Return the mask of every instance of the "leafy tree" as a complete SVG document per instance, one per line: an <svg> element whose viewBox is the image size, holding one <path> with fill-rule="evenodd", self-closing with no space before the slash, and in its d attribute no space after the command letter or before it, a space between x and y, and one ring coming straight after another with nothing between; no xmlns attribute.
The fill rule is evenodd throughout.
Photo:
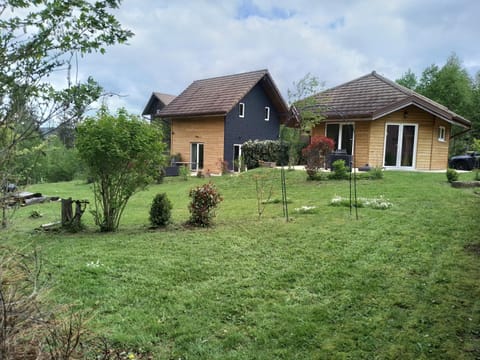
<svg viewBox="0 0 480 360"><path fill-rule="evenodd" d="M480 137L480 74L479 72L473 80L469 75L466 69L462 67L461 61L456 54L452 54L447 60L444 66L440 67L434 64L431 65L422 72L420 79L416 83L416 76L409 69L397 82L447 107L458 114L472 121L472 130L461 137L456 135L451 143L451 152L456 153L461 152L472 146L472 139ZM457 134L464 131L461 128L453 127L452 133Z"/></svg>
<svg viewBox="0 0 480 360"><path fill-rule="evenodd" d="M107 46L126 42L134 33L124 29L110 12L120 6L120 0L74 0L5 0L0 2L0 179L2 185L12 177L12 171L19 145L31 137L44 124L77 122L89 105L101 95L101 87L91 78L81 82L71 76L76 70L78 56L82 56L94 52L104 53ZM65 84L54 86L53 83L60 84L63 76ZM55 75L55 81L50 80L51 75ZM5 216L1 225L6 226Z"/></svg>
<svg viewBox="0 0 480 360"><path fill-rule="evenodd" d="M288 145L288 162L289 166L293 166L297 164L301 156L301 149L307 145L302 135L305 134L310 134L311 130L325 118L321 115L322 109L318 109L318 103L314 96L320 91L323 85L317 77L308 73L298 81L293 83L293 88L288 90L288 97L292 112L299 118L299 123L297 128L289 128L282 126L280 133L280 140Z"/></svg>
<svg viewBox="0 0 480 360"><path fill-rule="evenodd" d="M288 97L290 105L293 105L294 109L298 112L300 124L300 129L305 132L309 132L324 119L318 106L317 101L313 96L318 93L323 85L318 79L317 77L313 76L308 72L304 77L297 82L293 82L293 89L288 89Z"/></svg>
<svg viewBox="0 0 480 360"><path fill-rule="evenodd" d="M106 108L101 108L96 117L87 119L76 128L78 132L76 145L80 156L83 160L93 181L95 204L94 218L101 231L114 231L118 228L121 217L128 200L135 192L144 188L156 175L164 159L163 153L164 147L161 136L161 131L153 125L148 124L141 119L128 113L123 109L119 110L116 115L110 114Z"/></svg>
<svg viewBox="0 0 480 360"><path fill-rule="evenodd" d="M409 89L414 90L416 89L417 85L417 80L416 75L410 70L412 69L408 69L406 73L399 79L396 80L397 83Z"/></svg>

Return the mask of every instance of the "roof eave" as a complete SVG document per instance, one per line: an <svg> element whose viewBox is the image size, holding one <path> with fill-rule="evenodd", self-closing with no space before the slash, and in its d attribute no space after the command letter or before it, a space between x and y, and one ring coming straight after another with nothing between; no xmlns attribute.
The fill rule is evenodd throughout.
<svg viewBox="0 0 480 360"><path fill-rule="evenodd" d="M152 94L149 99L149 100L142 113L142 116L149 115L151 115L150 109L153 104L153 102L156 98L156 97L153 92Z"/></svg>
<svg viewBox="0 0 480 360"><path fill-rule="evenodd" d="M451 124L460 126L467 129L471 128L471 122L456 114L452 112L444 110L429 103L414 95L412 95L393 104L391 104L383 108L376 111L372 114L372 120L375 120L405 108L412 105L417 107L447 122Z"/></svg>
<svg viewBox="0 0 480 360"><path fill-rule="evenodd" d="M163 118L175 119L176 118L184 118L201 117L220 116L224 116L228 113L224 111L219 111L217 112L210 112L190 113L186 113L174 114L164 113L160 112L158 115Z"/></svg>

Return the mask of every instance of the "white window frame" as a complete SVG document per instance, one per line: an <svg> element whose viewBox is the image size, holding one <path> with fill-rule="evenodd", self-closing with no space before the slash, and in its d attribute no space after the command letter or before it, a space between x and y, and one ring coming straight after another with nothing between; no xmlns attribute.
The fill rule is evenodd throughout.
<svg viewBox="0 0 480 360"><path fill-rule="evenodd" d="M265 106L264 119L265 121L269 121L270 117L270 108L269 106Z"/></svg>
<svg viewBox="0 0 480 360"><path fill-rule="evenodd" d="M245 116L245 103L241 102L239 104L239 116L240 118L244 118Z"/></svg>
<svg viewBox="0 0 480 360"><path fill-rule="evenodd" d="M343 130L343 126L346 125L352 125L353 127L352 151L352 156L355 148L355 123L353 122L329 122L325 124L325 129L324 134L325 132L325 137L327 137L327 126L330 125L338 124L339 126L338 141L335 139L331 139L334 140L336 144L336 148L333 150L341 150L343 145L342 142Z"/></svg>
<svg viewBox="0 0 480 360"><path fill-rule="evenodd" d="M438 131L438 141L445 142L446 138L446 127L444 126L439 126Z"/></svg>
<svg viewBox="0 0 480 360"><path fill-rule="evenodd" d="M384 168L389 169L416 169L417 150L418 136L418 131L419 125L416 123L402 123L389 122L385 123L384 134L383 159L382 163L383 163ZM399 126L399 137L397 141L397 145L403 143L403 130L404 126L414 126L415 130L414 131L414 138L413 151L412 166L401 166L400 161L401 163L401 156L402 146L398 146L397 149L396 161L396 165L390 166L385 166L385 156L387 141L387 130L389 125Z"/></svg>

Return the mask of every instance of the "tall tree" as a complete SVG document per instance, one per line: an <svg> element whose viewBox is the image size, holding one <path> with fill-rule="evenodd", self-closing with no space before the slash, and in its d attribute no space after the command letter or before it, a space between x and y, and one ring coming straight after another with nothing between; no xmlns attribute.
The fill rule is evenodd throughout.
<svg viewBox="0 0 480 360"><path fill-rule="evenodd" d="M303 78L298 81L293 83L293 89L288 89L288 97L290 105L298 112L300 124L300 128L302 131L309 132L319 123L324 119L314 96L316 94L320 91L323 85L318 78L308 73Z"/></svg>
<svg viewBox="0 0 480 360"><path fill-rule="evenodd" d="M411 69L408 69L406 73L402 75L402 77L396 80L397 83L409 89L414 90L416 89L417 85L417 78L415 74L413 73Z"/></svg>
<svg viewBox="0 0 480 360"><path fill-rule="evenodd" d="M45 124L61 124L78 120L89 105L101 95L101 87L91 78L81 82L73 76L78 57L94 52L104 53L107 46L125 42L133 35L131 31L124 29L111 12L120 6L121 0L100 0L96 1L84 0L5 0L0 2L0 178L1 189L5 189L5 184L15 175L10 172L18 145L30 137L39 128ZM64 74L64 86L54 86L50 78L54 73L59 84L58 77ZM6 227L6 219L3 215L2 225ZM1 207L5 215L5 206Z"/></svg>
<svg viewBox="0 0 480 360"><path fill-rule="evenodd" d="M472 130L461 137L456 136L451 143L452 147L450 152L457 153L471 147L474 138L480 138L480 73L472 80L466 69L462 67L461 61L456 54L452 54L447 60L444 66L440 67L434 64L431 65L423 71L420 78L416 84L413 80L417 77L409 69L397 82L400 84L406 86L419 93L447 107L451 110L459 114L472 121ZM453 133L461 133L462 129L453 128Z"/></svg>
<svg viewBox="0 0 480 360"><path fill-rule="evenodd" d="M288 144L288 154L289 158L288 162L289 166L293 166L297 164L301 156L301 149L307 145L307 143L302 135L309 134L314 127L324 119L321 113L321 109L318 108L318 104L314 97L321 89L323 85L316 76L307 73L303 78L293 83L292 89L288 89L288 100L292 111L297 116L299 123L297 128L293 128L282 126L280 132L280 136L281 140Z"/></svg>
<svg viewBox="0 0 480 360"><path fill-rule="evenodd" d="M78 133L76 143L80 156L84 161L93 180L95 203L94 215L96 223L103 232L115 231L118 227L123 211L130 197L137 191L144 188L157 174L164 159L163 153L165 145L162 141L161 129L154 125L150 125L139 118L128 113L122 109L115 115L110 114L106 108L101 108L95 118L88 118L77 127Z"/></svg>

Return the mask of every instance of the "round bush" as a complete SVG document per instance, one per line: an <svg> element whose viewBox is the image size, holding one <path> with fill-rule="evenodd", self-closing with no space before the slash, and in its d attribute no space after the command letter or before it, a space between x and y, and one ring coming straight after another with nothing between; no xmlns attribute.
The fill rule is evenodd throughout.
<svg viewBox="0 0 480 360"><path fill-rule="evenodd" d="M153 226L164 226L168 224L170 220L171 214L172 205L170 201L167 197L165 193L160 193L162 194L157 194L153 200L150 211L150 221Z"/></svg>
<svg viewBox="0 0 480 360"><path fill-rule="evenodd" d="M448 182L451 183L458 180L458 176L459 176L456 170L454 169L448 168L446 174Z"/></svg>

